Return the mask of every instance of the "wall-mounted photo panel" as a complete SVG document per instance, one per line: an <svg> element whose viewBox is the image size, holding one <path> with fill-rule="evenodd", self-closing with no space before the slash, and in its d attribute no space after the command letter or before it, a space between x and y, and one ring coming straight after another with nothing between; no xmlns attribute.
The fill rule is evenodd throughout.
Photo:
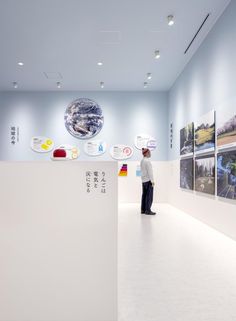
<svg viewBox="0 0 236 321"><path fill-rule="evenodd" d="M118 160L122 160L127 159L132 157L133 153L133 148L129 146L120 144L118 144L113 146L112 146L110 150L110 154L112 158Z"/></svg>
<svg viewBox="0 0 236 321"><path fill-rule="evenodd" d="M65 126L69 133L75 137L81 139L88 139L93 137L99 133L103 126L104 118L102 114L102 110L100 106L94 101L90 99L86 98L79 98L70 103L66 110L64 117Z"/></svg>
<svg viewBox="0 0 236 321"><path fill-rule="evenodd" d="M104 141L96 140L89 141L85 142L84 147L84 151L87 155L92 156L98 156L104 154L106 151L106 143Z"/></svg>
<svg viewBox="0 0 236 321"><path fill-rule="evenodd" d="M65 144L66 145L61 145L53 151L53 154L51 158L53 160L74 160L78 158L79 154L79 149L75 146L73 146Z"/></svg>
<svg viewBox="0 0 236 321"><path fill-rule="evenodd" d="M225 198L232 199L236 200L236 151L232 151L228 152L224 152L217 155L217 195Z"/></svg>
<svg viewBox="0 0 236 321"><path fill-rule="evenodd" d="M207 156L203 157L199 157L195 159L195 190L199 192L205 193L213 195L215 194L215 157L213 156Z"/></svg>
<svg viewBox="0 0 236 321"><path fill-rule="evenodd" d="M218 149L234 147L236 146L236 112L233 113L229 111L225 110L220 110L222 111L217 112L217 144Z"/></svg>
<svg viewBox="0 0 236 321"><path fill-rule="evenodd" d="M53 149L54 145L53 141L50 138L42 136L35 136L31 138L31 140L30 145L32 150L39 153L45 153L49 152Z"/></svg>
<svg viewBox="0 0 236 321"><path fill-rule="evenodd" d="M196 154L214 151L215 147L215 113L216 112L212 111L203 116L196 122L195 123L195 152Z"/></svg>
<svg viewBox="0 0 236 321"><path fill-rule="evenodd" d="M180 130L180 155L183 155L188 156L193 154L194 148L194 125L192 122L185 127Z"/></svg>
<svg viewBox="0 0 236 321"><path fill-rule="evenodd" d="M140 150L143 148L148 148L152 151L153 150L157 147L157 143L155 138L147 134L138 134L140 135L135 136L134 143L136 148Z"/></svg>
<svg viewBox="0 0 236 321"><path fill-rule="evenodd" d="M187 158L185 159L181 159L180 162L180 187L184 189L193 190L193 158Z"/></svg>

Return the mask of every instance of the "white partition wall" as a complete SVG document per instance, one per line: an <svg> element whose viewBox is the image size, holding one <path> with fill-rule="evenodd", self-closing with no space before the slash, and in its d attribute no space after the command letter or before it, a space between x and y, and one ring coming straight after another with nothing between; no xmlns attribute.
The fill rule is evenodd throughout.
<svg viewBox="0 0 236 321"><path fill-rule="evenodd" d="M113 162L21 162L17 163L0 162L0 254L1 258L0 269L0 321L117 321L117 164Z"/></svg>

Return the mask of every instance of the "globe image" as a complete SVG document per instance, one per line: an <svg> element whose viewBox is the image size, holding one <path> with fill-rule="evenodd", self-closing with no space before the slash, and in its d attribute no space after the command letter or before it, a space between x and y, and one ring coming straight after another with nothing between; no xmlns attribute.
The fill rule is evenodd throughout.
<svg viewBox="0 0 236 321"><path fill-rule="evenodd" d="M90 99L86 98L79 98L70 103L66 110L64 118L65 125L69 133L77 138L82 139L88 139L95 136L99 133L103 126L104 120L101 107L94 101Z"/></svg>

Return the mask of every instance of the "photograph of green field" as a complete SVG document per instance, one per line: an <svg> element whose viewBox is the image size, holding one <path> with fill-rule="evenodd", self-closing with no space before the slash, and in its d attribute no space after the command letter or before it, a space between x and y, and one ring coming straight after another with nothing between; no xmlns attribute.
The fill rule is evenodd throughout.
<svg viewBox="0 0 236 321"><path fill-rule="evenodd" d="M236 113L231 113L224 110L217 113L217 122L218 126L217 131L217 146L220 148L227 148L236 146Z"/></svg>
<svg viewBox="0 0 236 321"><path fill-rule="evenodd" d="M217 194L218 196L230 199L236 200L236 151L229 151L231 152L226 152L218 154L217 159Z"/></svg>
<svg viewBox="0 0 236 321"><path fill-rule="evenodd" d="M208 150L214 150L215 146L215 116L214 111L211 111L200 118L195 124L195 152L204 152Z"/></svg>
<svg viewBox="0 0 236 321"><path fill-rule="evenodd" d="M199 192L205 193L213 195L215 194L215 157L213 156L204 156L206 157L196 158L195 161L195 190Z"/></svg>
<svg viewBox="0 0 236 321"><path fill-rule="evenodd" d="M180 130L180 155L188 155L193 153L194 143L194 125L192 122L185 127Z"/></svg>

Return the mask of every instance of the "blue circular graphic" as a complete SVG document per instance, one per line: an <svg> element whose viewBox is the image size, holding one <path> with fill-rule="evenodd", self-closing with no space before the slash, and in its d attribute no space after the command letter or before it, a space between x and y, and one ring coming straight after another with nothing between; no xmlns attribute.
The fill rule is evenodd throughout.
<svg viewBox="0 0 236 321"><path fill-rule="evenodd" d="M86 98L79 98L70 103L66 110L64 118L66 128L70 134L77 138L82 139L88 139L93 137L99 133L103 126L104 120L101 107L94 101L90 99Z"/></svg>

